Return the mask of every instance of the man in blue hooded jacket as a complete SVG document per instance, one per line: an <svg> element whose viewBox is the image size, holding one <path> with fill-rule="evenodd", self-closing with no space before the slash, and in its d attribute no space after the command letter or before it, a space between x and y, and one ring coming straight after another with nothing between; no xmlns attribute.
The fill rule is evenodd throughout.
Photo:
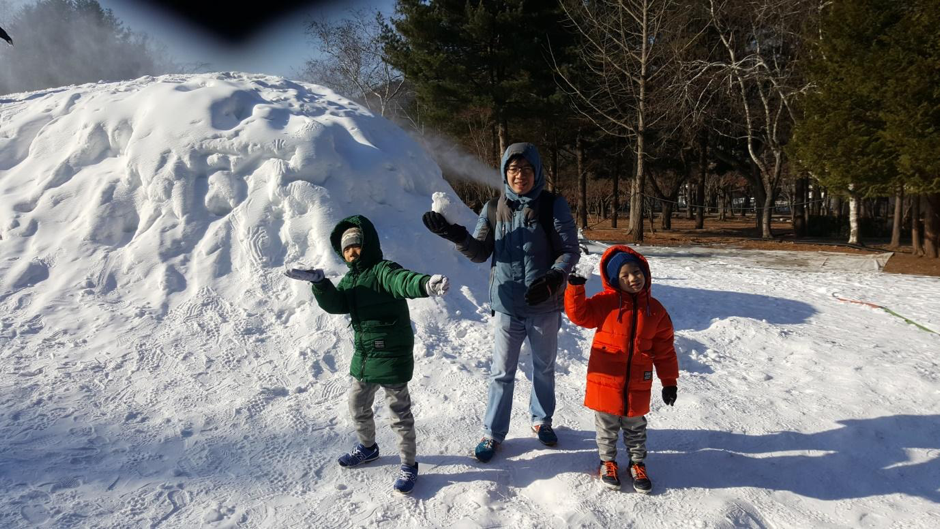
<svg viewBox="0 0 940 529"><path fill-rule="evenodd" d="M538 152L534 144L516 143L508 147L501 160L501 173L504 179L503 192L498 200L492 227L486 206L481 210L473 236L462 226L448 223L441 214L433 212L424 213L423 221L432 232L455 243L458 250L474 262L485 262L493 255L489 289L491 307L495 316L493 357L483 438L475 449L475 456L482 462L489 461L509 431L515 375L522 343L528 337L532 353L532 392L529 400L532 429L544 445L552 446L558 442L552 427L552 417L555 409L554 370L566 279L577 263L580 256L575 223L566 200L543 191L545 181ZM539 207L551 207L552 229L547 229L540 221Z"/></svg>

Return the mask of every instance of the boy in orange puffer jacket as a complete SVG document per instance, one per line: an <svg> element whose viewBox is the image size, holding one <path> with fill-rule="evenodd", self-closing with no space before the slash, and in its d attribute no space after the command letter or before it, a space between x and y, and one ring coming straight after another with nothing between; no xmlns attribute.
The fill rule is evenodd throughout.
<svg viewBox="0 0 940 529"><path fill-rule="evenodd" d="M645 469L647 420L654 367L663 387L661 396L667 405L674 405L677 393L678 363L674 345L674 332L671 320L665 308L650 295L651 279L648 262L641 254L626 246L619 245L608 248L602 257L599 269L605 290L586 299L583 276L570 275L565 296L565 311L572 322L583 327L597 329L592 343L588 367L585 405L595 411L596 440L601 460L599 471L602 482L610 488L620 489L616 458L616 446L620 429L624 431L624 441L630 456L630 471L636 492L647 493L653 488Z"/></svg>

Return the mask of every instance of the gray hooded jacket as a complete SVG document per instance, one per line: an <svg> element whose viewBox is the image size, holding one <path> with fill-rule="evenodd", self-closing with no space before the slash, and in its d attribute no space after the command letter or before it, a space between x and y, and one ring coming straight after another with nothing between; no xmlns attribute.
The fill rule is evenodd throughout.
<svg viewBox="0 0 940 529"><path fill-rule="evenodd" d="M563 253L553 260L552 247L545 230L538 223L538 201L546 182L537 148L530 143L516 143L508 147L502 158L500 170L503 180L503 192L499 198L494 231L489 229L485 206L481 212L474 233L457 246L458 250L474 262L486 262L495 251L495 265L491 271L489 290L491 306L493 310L519 318L563 310L565 284L545 302L531 307L525 303L524 294L532 282L553 268L562 271L567 276L574 268L580 257L576 226L567 203L561 196L556 196L553 206L553 223L556 231L554 245ZM534 186L529 192L521 196L512 191L505 179L506 169L510 159L517 155L523 156L535 170Z"/></svg>

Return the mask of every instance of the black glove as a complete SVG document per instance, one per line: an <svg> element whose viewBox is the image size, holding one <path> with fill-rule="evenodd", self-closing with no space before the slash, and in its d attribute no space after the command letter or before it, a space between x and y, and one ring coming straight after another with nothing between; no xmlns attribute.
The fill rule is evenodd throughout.
<svg viewBox="0 0 940 529"><path fill-rule="evenodd" d="M532 306L537 305L549 299L553 293L558 291L565 279L565 274L557 269L551 269L544 275L533 281L525 294L525 300L528 305Z"/></svg>
<svg viewBox="0 0 940 529"><path fill-rule="evenodd" d="M662 388L662 396L664 403L672 407L676 401L677 397L677 386L668 386Z"/></svg>
<svg viewBox="0 0 940 529"><path fill-rule="evenodd" d="M587 278L573 273L568 276L568 284L576 286L583 285L587 282Z"/></svg>
<svg viewBox="0 0 940 529"><path fill-rule="evenodd" d="M422 215L422 220L426 227L433 233L454 243L461 243L467 238L468 232L465 227L457 224L450 224L441 213L430 211Z"/></svg>

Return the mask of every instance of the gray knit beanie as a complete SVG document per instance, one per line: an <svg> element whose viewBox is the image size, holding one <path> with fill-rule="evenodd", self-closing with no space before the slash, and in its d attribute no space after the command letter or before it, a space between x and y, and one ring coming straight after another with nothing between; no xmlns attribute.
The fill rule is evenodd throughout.
<svg viewBox="0 0 940 529"><path fill-rule="evenodd" d="M350 246L357 245L361 247L363 238L361 229L357 227L353 227L346 230L341 237L341 250L343 251Z"/></svg>

